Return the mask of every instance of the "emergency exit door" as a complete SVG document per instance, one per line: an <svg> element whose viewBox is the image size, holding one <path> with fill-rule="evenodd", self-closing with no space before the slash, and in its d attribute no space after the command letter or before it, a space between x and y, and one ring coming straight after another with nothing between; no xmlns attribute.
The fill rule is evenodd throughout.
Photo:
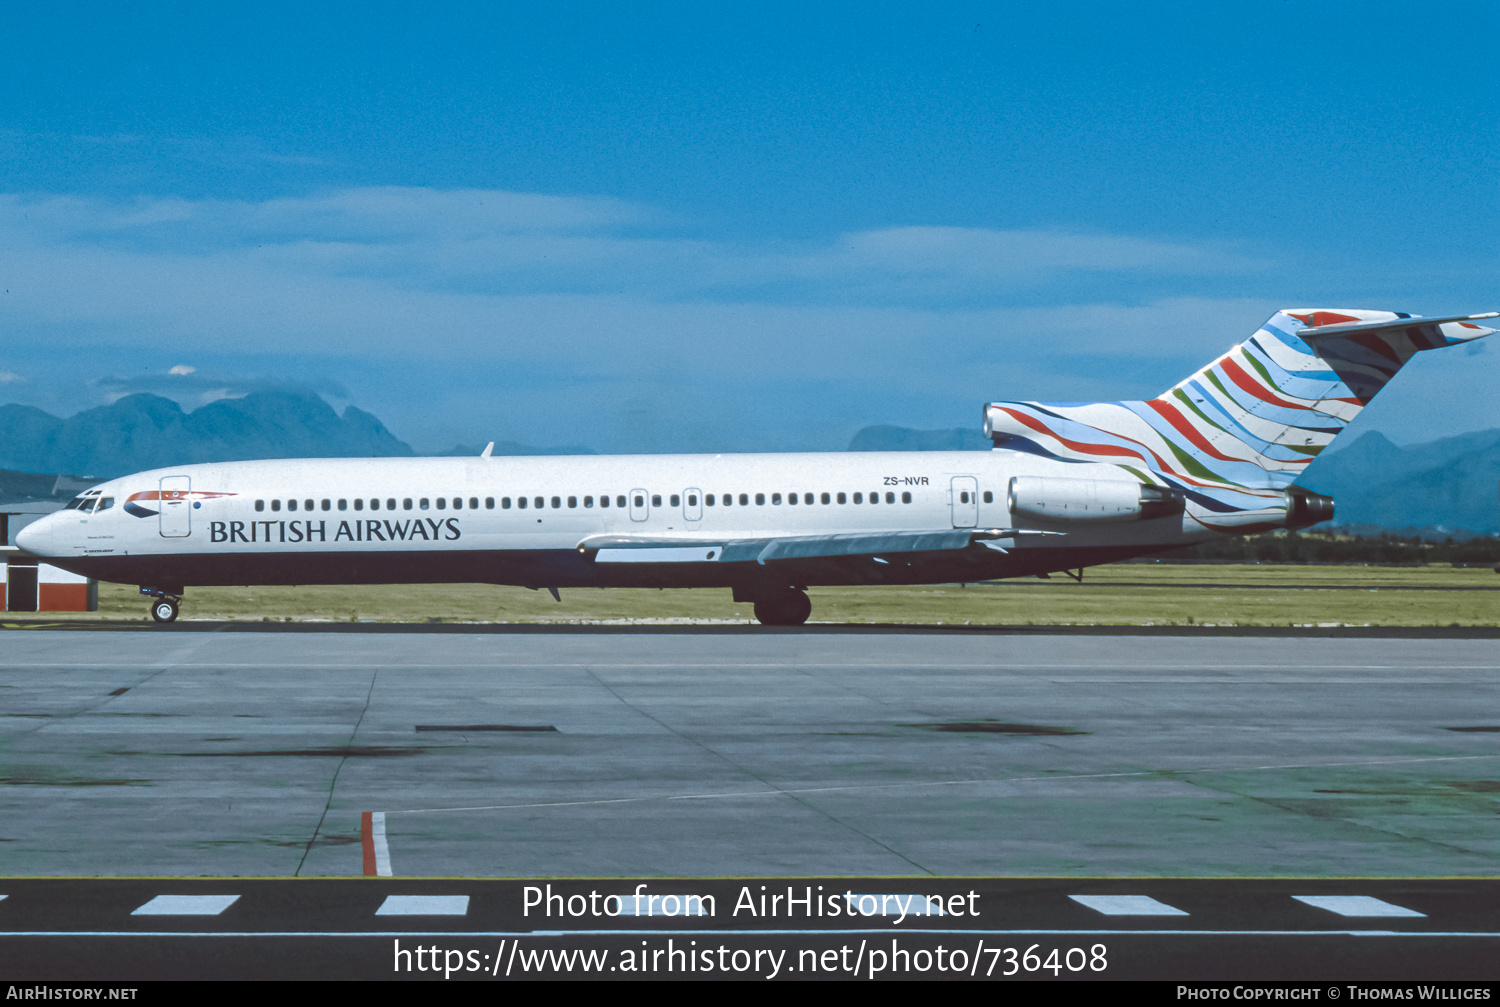
<svg viewBox="0 0 1500 1007"><path fill-rule="evenodd" d="M977 479L973 477L953 477L951 483L952 526L956 528L975 527L977 523Z"/></svg>

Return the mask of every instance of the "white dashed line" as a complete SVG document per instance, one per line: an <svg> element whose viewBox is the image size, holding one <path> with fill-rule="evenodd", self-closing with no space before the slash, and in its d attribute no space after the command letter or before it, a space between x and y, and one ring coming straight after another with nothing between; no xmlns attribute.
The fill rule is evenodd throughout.
<svg viewBox="0 0 1500 1007"><path fill-rule="evenodd" d="M132 916L218 916L241 897L240 895L158 895L131 912Z"/></svg>
<svg viewBox="0 0 1500 1007"><path fill-rule="evenodd" d="M1332 912L1345 917L1421 917L1425 918L1426 914L1392 904L1370 896L1340 896L1336 895L1318 896L1307 896L1297 895L1291 897L1305 904Z"/></svg>
<svg viewBox="0 0 1500 1007"><path fill-rule="evenodd" d="M932 898L919 894L870 894L850 893L845 896L850 915L873 916L945 916L942 897L938 896Z"/></svg>
<svg viewBox="0 0 1500 1007"><path fill-rule="evenodd" d="M389 895L374 914L379 916L466 916L470 896L465 895Z"/></svg>
<svg viewBox="0 0 1500 1007"><path fill-rule="evenodd" d="M1070 899L1107 916L1188 916L1186 912L1144 895L1069 895Z"/></svg>

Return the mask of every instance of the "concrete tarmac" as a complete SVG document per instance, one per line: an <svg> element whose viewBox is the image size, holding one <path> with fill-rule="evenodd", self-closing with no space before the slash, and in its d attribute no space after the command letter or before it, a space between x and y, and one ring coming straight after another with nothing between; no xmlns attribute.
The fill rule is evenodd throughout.
<svg viewBox="0 0 1500 1007"><path fill-rule="evenodd" d="M35 631L0 635L0 875L359 876L365 868L361 813L383 813L389 868L397 876L1047 875L1052 876L1476 876L1500 874L1500 641L1489 639L954 634L877 632L226 633L175 627L171 632Z"/></svg>

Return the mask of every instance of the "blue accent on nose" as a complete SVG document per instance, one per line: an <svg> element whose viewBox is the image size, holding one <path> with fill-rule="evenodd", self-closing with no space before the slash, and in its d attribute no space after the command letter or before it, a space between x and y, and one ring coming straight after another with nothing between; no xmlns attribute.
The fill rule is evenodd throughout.
<svg viewBox="0 0 1500 1007"><path fill-rule="evenodd" d="M201 502L194 501L193 505L193 509L197 509L201 508Z"/></svg>

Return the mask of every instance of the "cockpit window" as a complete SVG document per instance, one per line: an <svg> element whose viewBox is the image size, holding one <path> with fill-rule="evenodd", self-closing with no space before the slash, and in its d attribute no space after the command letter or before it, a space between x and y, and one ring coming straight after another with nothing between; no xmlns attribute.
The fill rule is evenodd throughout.
<svg viewBox="0 0 1500 1007"><path fill-rule="evenodd" d="M105 497L100 500L95 512L101 512L112 507L115 501L113 497Z"/></svg>

